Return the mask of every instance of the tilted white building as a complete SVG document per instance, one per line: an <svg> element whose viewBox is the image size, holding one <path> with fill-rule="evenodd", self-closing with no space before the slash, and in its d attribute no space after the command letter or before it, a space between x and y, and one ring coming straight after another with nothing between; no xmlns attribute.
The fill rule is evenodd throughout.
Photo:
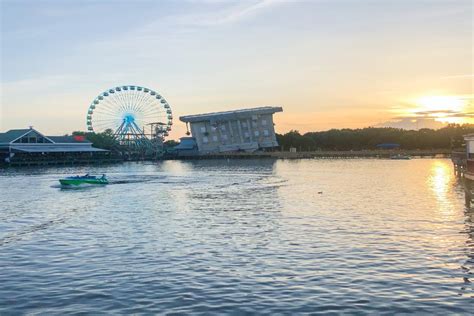
<svg viewBox="0 0 474 316"><path fill-rule="evenodd" d="M233 151L254 151L259 149L270 148L278 146L275 134L273 119L274 113L283 111L282 107L265 106L263 107L193 115L181 116L180 120L190 125L191 134L195 138L198 148L199 153L213 153Z"/></svg>

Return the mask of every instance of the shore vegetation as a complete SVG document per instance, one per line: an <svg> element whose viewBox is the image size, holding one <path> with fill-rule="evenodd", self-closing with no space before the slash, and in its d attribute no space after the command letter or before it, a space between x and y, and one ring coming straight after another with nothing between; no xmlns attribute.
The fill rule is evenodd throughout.
<svg viewBox="0 0 474 316"><path fill-rule="evenodd" d="M314 132L310 132L302 134L296 130L292 130L285 134L277 134L277 140L280 146L281 150L288 150L293 147L300 151L337 150L365 150L378 149L377 145L384 144L398 144L400 149L414 150L419 149L423 150L428 149L454 149L463 147L463 135L474 133L474 124L451 124L443 128L435 130L431 129L409 130L394 128L380 128L372 127L357 129L333 129L326 131Z"/></svg>

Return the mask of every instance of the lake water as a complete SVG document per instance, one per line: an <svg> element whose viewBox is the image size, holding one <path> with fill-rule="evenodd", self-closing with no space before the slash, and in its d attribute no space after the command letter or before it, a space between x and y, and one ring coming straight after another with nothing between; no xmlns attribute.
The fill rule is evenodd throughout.
<svg viewBox="0 0 474 316"><path fill-rule="evenodd" d="M253 160L169 161L158 163L128 163L103 167L94 167L0 170L0 314L35 313L39 314L110 313L230 314L369 313L470 313L474 305L474 211L466 208L463 186L454 176L451 161L443 159L415 159L406 161L368 160ZM108 174L111 185L78 189L60 189L56 180L64 175L87 173Z"/></svg>

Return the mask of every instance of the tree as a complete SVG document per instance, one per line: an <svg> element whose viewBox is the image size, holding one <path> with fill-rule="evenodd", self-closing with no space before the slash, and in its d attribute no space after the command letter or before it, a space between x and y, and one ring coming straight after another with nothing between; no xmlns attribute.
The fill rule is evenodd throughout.
<svg viewBox="0 0 474 316"><path fill-rule="evenodd" d="M87 140L91 141L94 147L110 150L115 148L119 145L118 143L114 137L112 129L108 129L103 132L97 133L93 133L80 131L76 131L71 134L74 135L78 135L85 136Z"/></svg>
<svg viewBox="0 0 474 316"><path fill-rule="evenodd" d="M180 143L174 140L168 140L164 142L164 147L167 148L172 148L178 145Z"/></svg>
<svg viewBox="0 0 474 316"><path fill-rule="evenodd" d="M399 144L401 149L440 149L459 148L464 144L463 135L474 133L474 125L468 124L461 125L455 124L451 124L438 130L429 129L411 130L406 130L394 128L377 128L371 127L359 129L332 129L327 131L317 132L310 132L302 135L296 130L292 130L285 134L277 134L277 141L283 149L287 150L291 147L295 147L301 150L353 150L376 149L378 144L387 143L394 143Z"/></svg>

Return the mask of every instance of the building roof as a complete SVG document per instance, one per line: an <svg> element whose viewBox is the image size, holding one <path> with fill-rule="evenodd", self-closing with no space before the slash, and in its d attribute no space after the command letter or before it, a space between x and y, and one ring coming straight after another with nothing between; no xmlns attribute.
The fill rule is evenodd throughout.
<svg viewBox="0 0 474 316"><path fill-rule="evenodd" d="M13 129L8 131L4 133L0 133L0 143L10 143L21 137L26 134L32 131L48 139L54 143L66 143L70 144L85 143L92 143L83 137L85 136L45 136L38 131L32 128L26 129Z"/></svg>
<svg viewBox="0 0 474 316"><path fill-rule="evenodd" d="M0 143L9 143L14 140L29 132L32 129L13 129L4 133L0 133Z"/></svg>
<svg viewBox="0 0 474 316"><path fill-rule="evenodd" d="M46 136L50 139L55 143L92 143L86 139L82 136L81 137L75 136Z"/></svg>
<svg viewBox="0 0 474 316"><path fill-rule="evenodd" d="M101 149L93 147L89 145L79 146L64 145L50 144L42 144L39 146L36 144L31 145L25 144L20 145L16 145L10 146L11 150L23 152L33 153L44 152L107 152L108 150Z"/></svg>
<svg viewBox="0 0 474 316"><path fill-rule="evenodd" d="M265 106L261 107L245 109L209 113L192 115L181 116L179 119L183 122L196 122L212 120L226 120L233 119L246 118L253 115L272 114L278 112L283 112L283 107Z"/></svg>

